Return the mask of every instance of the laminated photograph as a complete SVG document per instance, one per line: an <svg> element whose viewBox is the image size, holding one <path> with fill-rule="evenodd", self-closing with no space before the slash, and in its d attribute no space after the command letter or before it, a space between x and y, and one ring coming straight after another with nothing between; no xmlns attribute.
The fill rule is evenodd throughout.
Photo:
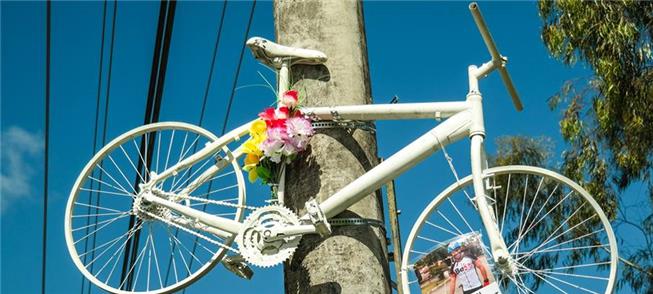
<svg viewBox="0 0 653 294"><path fill-rule="evenodd" d="M473 232L453 238L437 246L414 262L414 268L422 293L435 294L497 294L501 293L490 268L481 238L479 233Z"/></svg>

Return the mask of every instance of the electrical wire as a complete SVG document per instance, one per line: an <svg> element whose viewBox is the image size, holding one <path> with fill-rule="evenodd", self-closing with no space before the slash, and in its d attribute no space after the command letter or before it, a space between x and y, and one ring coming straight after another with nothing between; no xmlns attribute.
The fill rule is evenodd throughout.
<svg viewBox="0 0 653 294"><path fill-rule="evenodd" d="M104 116L103 121L101 146L105 146L106 142L110 97L112 74L114 50L116 26L116 23L118 4L117 0L114 0L112 19L111 44L110 42L109 57L107 75L107 83L105 95ZM96 194L95 211L94 230L97 226L98 220L98 207L100 207L100 196ZM96 235L94 234L92 243L92 247L95 248L96 242ZM91 283L89 282L87 290L87 294L91 292ZM95 250L91 254L91 260L95 259ZM95 264L91 264L89 271L92 272ZM100 181L104 178L102 172L99 177ZM100 167L102 167L104 163L100 163Z"/></svg>
<svg viewBox="0 0 653 294"><path fill-rule="evenodd" d="M222 26L222 22L224 18L224 13L226 9L226 1L223 10L220 23L220 27L218 31L218 36L216 41L216 45L214 49L214 54L212 62L212 68L209 77L209 81L207 81L207 87L205 93L205 98L200 118L200 125L201 125L204 113L204 106L208 92L209 87L212 73L213 73L213 66L220 37L221 30ZM256 4L255 0L252 5L247 26L244 37L245 39L242 43L244 48L241 48L241 53L238 68L235 75L234 80L238 78L240 66L242 62L245 43L246 38L248 37L252 22ZM191 254L195 254L197 247L197 236L195 242L194 242ZM210 182L208 186L208 191L211 191L213 182ZM227 113L229 113L231 108L231 104L229 104L227 109ZM205 211L207 206L203 204L202 211ZM195 260L190 260L190 267L194 261ZM223 128L221 136L225 133ZM235 92L235 88L232 88L232 94L234 90ZM186 289L181 293L185 293ZM209 196L207 193L207 199Z"/></svg>
<svg viewBox="0 0 653 294"><path fill-rule="evenodd" d="M146 105L144 124L149 123L150 119L152 105L154 97L154 91L156 88L155 84L157 80L156 77L159 67L159 62L161 47L161 41L163 33L165 18L167 11L167 2L162 0L160 4L159 15L157 25L157 29L153 59ZM133 238L129 237L126 242L120 279L120 281L124 281L128 266L131 261L130 256L132 249ZM136 227L136 219L133 215L129 217L128 230L129 231ZM133 186L137 187L138 183L138 178ZM137 170L141 169L141 162L139 159L139 167ZM143 152L140 149L139 152Z"/></svg>
<svg viewBox="0 0 653 294"><path fill-rule="evenodd" d="M224 135L228 121L229 116L232 106L233 99L235 94L235 91L237 84L243 59L246 45L246 41L249 34L255 10L256 4L256 0L254 0L251 8L247 26L244 36L244 40L242 41L242 45L239 60L235 74L230 96L220 136ZM197 246L197 236L195 241L193 245L192 254L194 254L196 250ZM208 186L208 191L211 191L213 182L210 182ZM202 211L205 211L207 206L203 205ZM190 261L190 267L193 263L192 259ZM185 293L186 289L184 289L182 293ZM206 197L209 197L208 193Z"/></svg>
<svg viewBox="0 0 653 294"><path fill-rule="evenodd" d="M148 94L148 104L145 111L145 119L144 124L154 123L159 120L160 109L162 101L163 88L165 79L170 46L176 8L176 1L162 1L161 4L156 40L159 41L155 46L150 83ZM124 285L124 289L128 289L132 288L134 276L130 271L125 275L125 270L135 263L137 258L141 231L137 230L131 239L130 248L126 248L123 263L123 267L121 277L121 281L127 281ZM153 146L155 136L150 136L148 142L142 139L140 143L139 153L143 154L147 150L145 162L141 159L139 159L137 170L149 170L149 166L145 167L144 164L151 164L151 159L153 152L153 148L146 149L145 146ZM129 230L139 225L140 220L136 220L131 214ZM141 178L136 177L134 187L137 188ZM165 14L165 23L162 21ZM147 173L145 179L147 181Z"/></svg>
<svg viewBox="0 0 653 294"><path fill-rule="evenodd" d="M215 62L217 58L217 54L221 38L222 29L224 21L224 18L228 2L224 0L223 4L217 30L217 34L212 53L212 59L210 64L208 77L203 97L202 104L199 121L198 121L197 125L201 127L203 123L210 87L212 83L213 75L215 66ZM170 272L170 266L172 263L172 255L169 260L164 283L167 284ZM199 145L195 145L192 152L194 155ZM179 236L178 235L178 229L175 229L175 237ZM195 244L192 253L195 254L195 249L196 243ZM176 244L173 244L172 250L174 251ZM192 166L191 171L189 174L192 174ZM192 260L191 265L192 267ZM196 239L197 242L197 236Z"/></svg>
<svg viewBox="0 0 653 294"><path fill-rule="evenodd" d="M101 94L103 71L104 46L106 23L106 15L107 1L105 0L103 3L102 30L101 31L101 41L99 58L98 83L96 99L95 125L94 130L91 157L95 154L97 147L97 140L99 120ZM89 216L91 213L91 208L93 192L89 191L88 196L89 194L87 213ZM80 294L84 294L85 285L87 281L82 274ZM89 225L90 219L87 217L85 235L89 234L90 227ZM88 237L84 243L84 252L87 252L89 239ZM95 182L91 182L91 190L94 190ZM83 264L86 264L87 258L86 254L83 259ZM98 214L97 207L95 214ZM89 283L89 292L90 290L90 281ZM95 239L95 235L93 235L93 239Z"/></svg>
<svg viewBox="0 0 653 294"><path fill-rule="evenodd" d="M221 38L222 29L226 10L228 2L224 0L219 23L216 38L213 50L212 58L208 77L203 98L203 101L200 116L198 123L199 126L202 126L205 113L205 110L208 98L209 91L211 84L214 71L216 58Z"/></svg>
<svg viewBox="0 0 653 294"><path fill-rule="evenodd" d="M48 173L49 169L49 134L50 128L49 124L50 116L50 84L51 34L51 1L46 1L46 57L45 90L45 122L44 155L44 195L43 218L42 262L41 283L41 293L45 294L46 281L47 239L47 223L48 201L48 181L49 177Z"/></svg>
<svg viewBox="0 0 653 294"><path fill-rule="evenodd" d="M235 76L233 83L231 92L227 107L227 112L226 112L220 136L224 135L226 130L229 117L238 80L242 63L246 45L246 38L242 43L242 45L239 60L236 71ZM252 8L251 9L247 27L245 34L245 39L249 34L250 29L252 22L256 4L256 0L254 0L252 4Z"/></svg>

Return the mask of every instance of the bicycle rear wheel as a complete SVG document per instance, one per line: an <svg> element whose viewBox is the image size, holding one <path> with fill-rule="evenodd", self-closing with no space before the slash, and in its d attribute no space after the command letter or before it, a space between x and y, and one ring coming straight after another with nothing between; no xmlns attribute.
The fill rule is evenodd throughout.
<svg viewBox="0 0 653 294"><path fill-rule="evenodd" d="M455 242L464 234L477 232L485 245L480 247L478 259L487 260L487 265L494 276L491 281L495 281L503 293L612 293L617 267L617 244L608 219L595 200L581 187L567 178L551 171L540 168L525 166L506 166L487 169L484 176L487 198L497 225L515 263L516 271L513 275L504 274L495 268L488 240L476 208L471 175L447 188L432 201L422 213L413 227L405 246L402 262L402 283L405 293L430 291L435 288L448 286L452 263L460 261L460 253L449 254L450 249L461 246Z"/></svg>
<svg viewBox="0 0 653 294"><path fill-rule="evenodd" d="M98 152L83 169L72 189L67 205L65 217L65 232L68 249L75 264L86 278L102 289L114 293L131 293L135 292L166 293L178 290L188 285L206 273L224 256L235 236L210 234L201 228L202 224L168 209L144 204L138 194L139 184L146 182L151 172L160 173L203 148L205 144L218 140L215 135L199 127L185 123L165 122L142 126L125 133L112 141ZM179 193L209 168L219 164L224 167L187 196L174 201L208 213L242 221L245 198L245 185L239 165L230 150L226 148L196 163L159 183L156 188L163 193Z"/></svg>

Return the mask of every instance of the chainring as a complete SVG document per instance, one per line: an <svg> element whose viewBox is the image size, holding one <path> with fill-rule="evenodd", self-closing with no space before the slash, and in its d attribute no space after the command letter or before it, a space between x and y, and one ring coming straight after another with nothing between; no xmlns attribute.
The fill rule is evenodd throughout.
<svg viewBox="0 0 653 294"><path fill-rule="evenodd" d="M297 247L301 238L301 235L292 236L273 241L264 241L263 236L265 231L291 225L299 225L300 221L297 215L287 208L279 205L272 205L259 208L255 210L245 219L243 228L239 233L236 239L241 256L249 263L264 268L271 267L281 263L286 260L293 254Z"/></svg>

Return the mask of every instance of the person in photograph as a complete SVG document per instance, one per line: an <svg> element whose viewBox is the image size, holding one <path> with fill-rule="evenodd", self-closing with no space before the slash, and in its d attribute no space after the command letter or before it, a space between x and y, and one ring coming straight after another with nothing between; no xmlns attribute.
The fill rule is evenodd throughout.
<svg viewBox="0 0 653 294"><path fill-rule="evenodd" d="M489 285L488 271L482 262L475 256L467 252L462 241L457 240L451 242L448 246L448 251L451 257L452 262L449 277L450 281L449 286L449 293L454 294L458 282L460 282L464 294L470 294L488 285Z"/></svg>

